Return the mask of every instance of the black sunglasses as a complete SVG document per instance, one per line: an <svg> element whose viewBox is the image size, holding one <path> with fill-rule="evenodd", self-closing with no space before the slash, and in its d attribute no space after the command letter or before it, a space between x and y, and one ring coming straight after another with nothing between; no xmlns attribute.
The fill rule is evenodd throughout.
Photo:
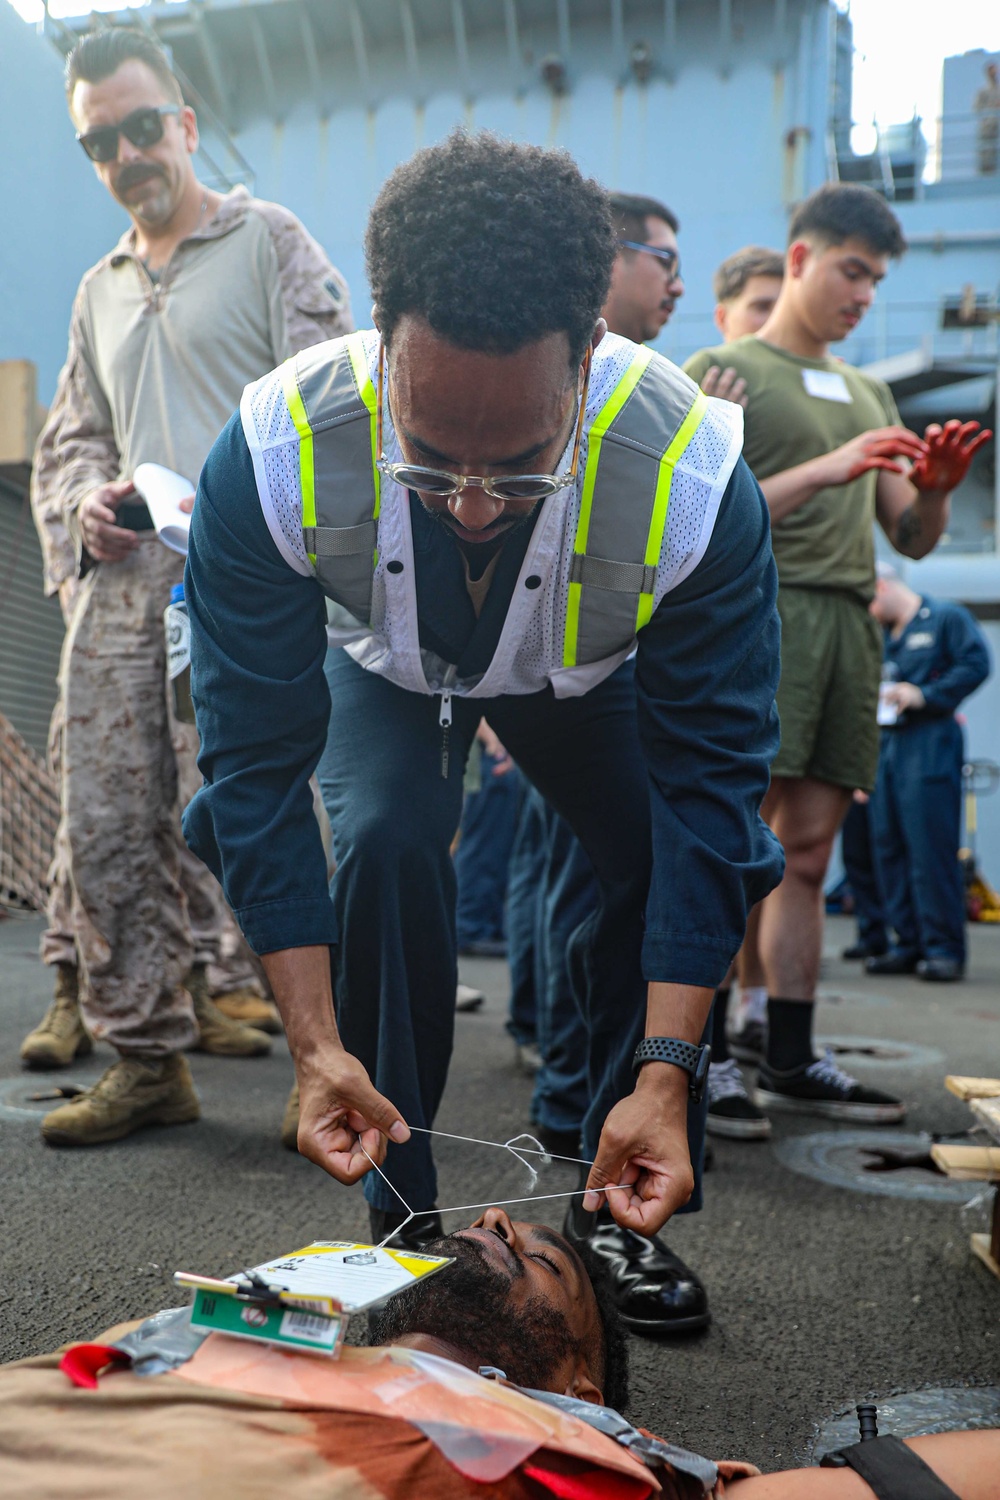
<svg viewBox="0 0 1000 1500"><path fill-rule="evenodd" d="M85 133L77 133L77 139L90 159L99 163L108 163L118 159L119 137L122 133L136 147L142 149L155 144L162 139L164 131L163 116L180 114L180 106L175 104L140 107L129 114L118 125L98 127Z"/></svg>

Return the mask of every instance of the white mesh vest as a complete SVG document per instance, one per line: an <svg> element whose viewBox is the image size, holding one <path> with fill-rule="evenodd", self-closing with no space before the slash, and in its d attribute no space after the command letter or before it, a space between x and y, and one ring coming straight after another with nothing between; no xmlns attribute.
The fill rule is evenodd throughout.
<svg viewBox="0 0 1000 1500"><path fill-rule="evenodd" d="M709 399L667 359L611 334L594 352L577 480L542 503L492 662L483 675L458 680L454 666L420 648L408 493L373 470L378 332L365 331L303 351L244 391L240 417L252 459L263 514L279 552L295 571L316 577L327 595L354 618L355 627L330 632L361 665L414 692L477 697L534 693L551 684L557 696L580 695L609 675L634 650L637 635L665 595L691 573L706 552L723 494L742 447L743 412L737 404ZM384 454L390 461L402 459L384 400Z"/></svg>

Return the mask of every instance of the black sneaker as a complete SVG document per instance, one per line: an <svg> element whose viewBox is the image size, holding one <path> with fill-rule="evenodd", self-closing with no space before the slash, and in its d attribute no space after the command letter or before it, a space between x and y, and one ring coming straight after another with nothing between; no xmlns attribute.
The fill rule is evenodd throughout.
<svg viewBox="0 0 1000 1500"><path fill-rule="evenodd" d="M964 964L959 960L943 957L929 957L918 962L916 971L918 976L921 980L933 982L954 982L960 980L964 977Z"/></svg>
<svg viewBox="0 0 1000 1500"><path fill-rule="evenodd" d="M862 961L883 956L888 950L885 944L873 946L859 939L856 943L842 950L841 959L849 961Z"/></svg>
<svg viewBox="0 0 1000 1500"><path fill-rule="evenodd" d="M903 1120L906 1112L904 1103L889 1094L863 1086L835 1063L828 1050L823 1057L799 1069L780 1071L762 1065L753 1099L763 1109L818 1115L838 1120L871 1124L896 1124Z"/></svg>
<svg viewBox="0 0 1000 1500"><path fill-rule="evenodd" d="M728 1037L728 1048L732 1056L742 1061L762 1066L766 1060L767 1038L767 1027L766 1022L748 1019L741 1029Z"/></svg>
<svg viewBox="0 0 1000 1500"><path fill-rule="evenodd" d="M865 962L865 973L878 976L902 975L914 973L917 969L920 958L920 953L907 949L892 947L880 955L868 958Z"/></svg>
<svg viewBox="0 0 1000 1500"><path fill-rule="evenodd" d="M748 1096L738 1064L731 1059L723 1062L710 1064L707 1083L708 1103L706 1129L712 1135L742 1140L765 1140L771 1133L770 1121Z"/></svg>

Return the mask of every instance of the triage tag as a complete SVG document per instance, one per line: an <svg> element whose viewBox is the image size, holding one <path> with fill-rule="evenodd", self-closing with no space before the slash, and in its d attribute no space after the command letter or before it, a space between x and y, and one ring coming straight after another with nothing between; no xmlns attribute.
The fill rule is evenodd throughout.
<svg viewBox="0 0 1000 1500"><path fill-rule="evenodd" d="M358 1243L319 1241L224 1281L184 1272L175 1273L175 1281L194 1290L192 1327L335 1356L342 1342L349 1316L381 1302L450 1264L452 1258L386 1249Z"/></svg>
<svg viewBox="0 0 1000 1500"><path fill-rule="evenodd" d="M853 399L844 377L840 372L805 368L802 372L803 383L807 394L821 399L848 404L852 404Z"/></svg>

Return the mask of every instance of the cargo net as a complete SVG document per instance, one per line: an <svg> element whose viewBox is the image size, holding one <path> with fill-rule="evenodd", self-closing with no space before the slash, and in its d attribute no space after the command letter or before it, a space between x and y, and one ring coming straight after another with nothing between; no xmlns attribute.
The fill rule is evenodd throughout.
<svg viewBox="0 0 1000 1500"><path fill-rule="evenodd" d="M30 748L7 718L0 713L0 905L44 911L47 899L49 868L52 858L59 815L59 798L56 783L42 758Z"/></svg>

